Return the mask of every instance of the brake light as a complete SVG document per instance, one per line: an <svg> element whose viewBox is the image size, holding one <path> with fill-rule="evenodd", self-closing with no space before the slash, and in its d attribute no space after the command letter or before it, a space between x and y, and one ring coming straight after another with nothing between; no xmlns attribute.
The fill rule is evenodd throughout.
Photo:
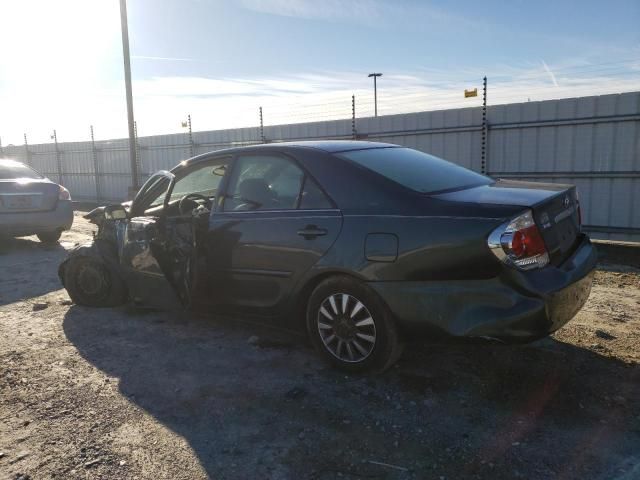
<svg viewBox="0 0 640 480"><path fill-rule="evenodd" d="M543 267L549 263L549 256L543 239L530 211L523 214L500 226L491 233L488 240L488 244L494 255L504 262L523 270Z"/></svg>
<svg viewBox="0 0 640 480"><path fill-rule="evenodd" d="M65 188L63 186L59 186L59 200L71 200L70 192Z"/></svg>

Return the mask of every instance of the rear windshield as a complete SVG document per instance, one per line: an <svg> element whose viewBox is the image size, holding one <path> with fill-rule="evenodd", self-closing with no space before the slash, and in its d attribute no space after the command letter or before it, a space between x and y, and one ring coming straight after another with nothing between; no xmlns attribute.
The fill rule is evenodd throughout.
<svg viewBox="0 0 640 480"><path fill-rule="evenodd" d="M12 160L0 160L0 180L8 179L9 180L22 178L37 179L44 178L39 173L23 164Z"/></svg>
<svg viewBox="0 0 640 480"><path fill-rule="evenodd" d="M408 188L421 193L431 193L465 188L493 183L492 179L437 157L408 148L377 148L372 149L343 152L342 156L382 175Z"/></svg>

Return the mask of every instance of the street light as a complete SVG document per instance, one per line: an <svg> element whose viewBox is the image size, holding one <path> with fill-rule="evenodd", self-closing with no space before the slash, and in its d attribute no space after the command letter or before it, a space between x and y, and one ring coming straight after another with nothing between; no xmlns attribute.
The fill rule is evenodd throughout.
<svg viewBox="0 0 640 480"><path fill-rule="evenodd" d="M382 76L382 73L370 73L368 76L369 78L373 77L374 83L374 114L376 118L377 116L377 77L378 77Z"/></svg>

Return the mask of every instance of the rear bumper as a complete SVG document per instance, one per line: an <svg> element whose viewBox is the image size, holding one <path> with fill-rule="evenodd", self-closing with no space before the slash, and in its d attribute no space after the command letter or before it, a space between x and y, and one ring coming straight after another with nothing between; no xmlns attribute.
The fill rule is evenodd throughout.
<svg viewBox="0 0 640 480"><path fill-rule="evenodd" d="M49 211L35 212L11 213L0 213L0 233L12 236L24 236L47 232L69 230L73 222L73 209L72 202L67 200L58 201L55 209Z"/></svg>
<svg viewBox="0 0 640 480"><path fill-rule="evenodd" d="M415 333L441 333L458 337L488 337L510 342L526 342L549 335L571 320L583 306L590 293L598 253L585 235L572 256L558 267L549 266L537 271L522 272L510 269L498 277L486 280L461 280L430 282L374 282L368 283L385 301L397 319L401 329Z"/></svg>

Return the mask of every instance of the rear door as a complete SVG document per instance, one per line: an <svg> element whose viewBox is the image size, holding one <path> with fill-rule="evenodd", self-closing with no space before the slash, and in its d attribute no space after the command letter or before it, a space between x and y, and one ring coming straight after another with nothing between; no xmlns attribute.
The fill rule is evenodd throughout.
<svg viewBox="0 0 640 480"><path fill-rule="evenodd" d="M336 240L342 225L342 215L315 180L292 158L270 152L262 154L240 155L234 160L224 199L212 215L210 221L207 244L212 293L211 297L224 304L260 310L264 314L275 313L283 306L297 282L326 252Z"/></svg>

